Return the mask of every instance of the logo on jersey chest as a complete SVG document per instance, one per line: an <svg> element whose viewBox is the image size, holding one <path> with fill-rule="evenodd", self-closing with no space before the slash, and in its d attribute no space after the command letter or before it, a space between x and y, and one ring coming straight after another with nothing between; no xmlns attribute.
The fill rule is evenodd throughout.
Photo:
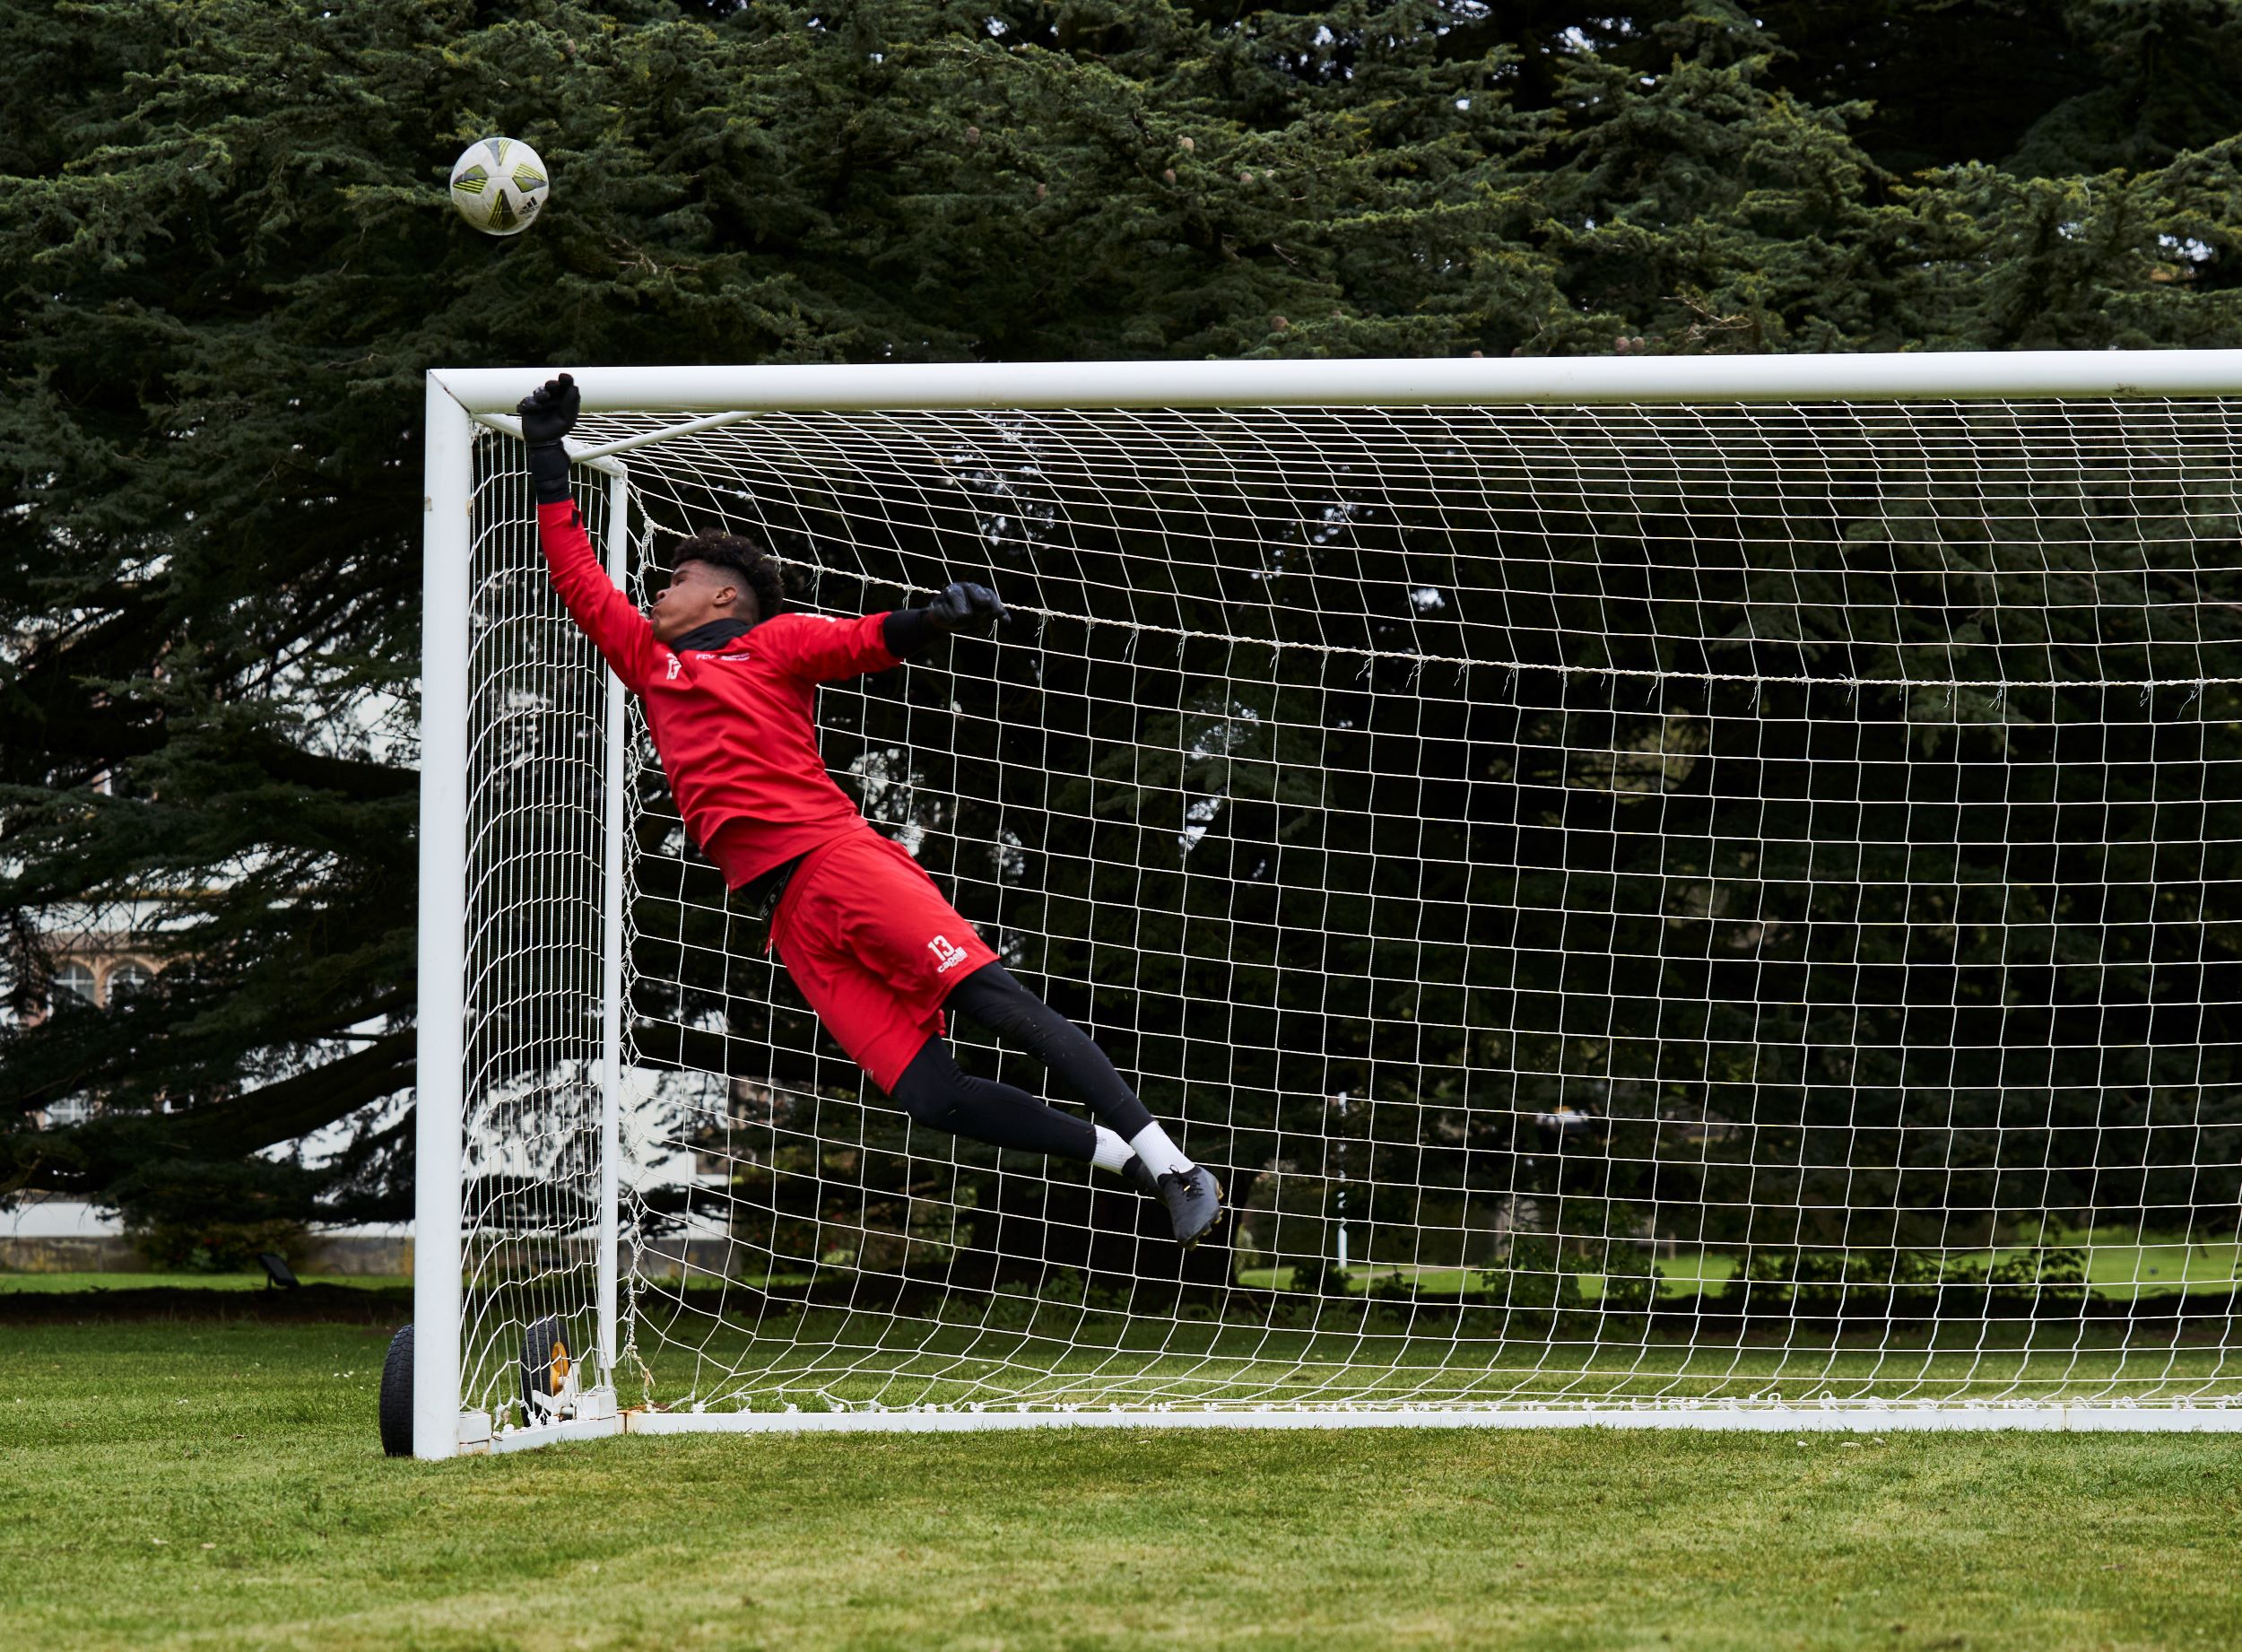
<svg viewBox="0 0 2242 1652"><path fill-rule="evenodd" d="M703 651L693 651L700 653L703 659L712 659L721 663L737 663L752 661L755 656L746 651L717 654ZM665 681L675 681L681 674L682 665L682 656L670 655L667 660Z"/></svg>
<svg viewBox="0 0 2242 1652"><path fill-rule="evenodd" d="M945 935L936 935L925 944L937 961L936 974L945 973L953 967L966 961L969 955L966 949L953 943Z"/></svg>

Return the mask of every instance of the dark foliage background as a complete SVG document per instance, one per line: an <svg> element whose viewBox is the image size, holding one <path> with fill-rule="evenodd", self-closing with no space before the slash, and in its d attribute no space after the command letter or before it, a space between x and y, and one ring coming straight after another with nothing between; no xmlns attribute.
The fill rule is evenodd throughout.
<svg viewBox="0 0 2242 1652"><path fill-rule="evenodd" d="M1248 1230L1263 1257L1325 1257L1343 1174L1358 1259L1484 1263L1525 1221L1598 1265L1638 1260L1645 1238L1739 1249L1977 1248L2100 1222L2212 1228L2233 1219L2242 1141L2233 1038L2234 916L2220 846L2238 836L2236 685L2238 626L2220 590L2239 528L2229 421L2213 407L2168 422L2088 403L2015 407L1134 415L1116 429L1053 415L764 415L708 439L705 455L640 448L634 486L665 526L749 526L817 575L813 601L850 613L965 570L1047 616L823 700L828 758L1008 949L1008 962L1098 1035L1257 1211ZM810 1216L899 1235L929 1172L891 1107L852 1108L785 986L738 938L761 933L681 850L657 781L640 840L639 1051L778 1089L786 1100L726 1148L781 1174L746 1189L758 1242L812 1260ZM984 1249L1035 1256L1110 1225L1038 1175L975 1187L968 1225ZM1092 1262L1141 1278L1145 1260L1125 1242ZM1564 1108L1584 1126L1560 1157L1545 1122ZM810 1141L862 1148L820 1162Z"/></svg>
<svg viewBox="0 0 2242 1652"><path fill-rule="evenodd" d="M1910 0L1760 7L1691 0L1607 11L1483 0L1343 6L769 4L362 4L314 11L233 0L110 0L0 12L0 455L14 487L0 527L0 883L12 1022L0 1036L0 1192L72 1192L134 1206L338 1120L367 1125L334 1170L258 1187L260 1213L397 1214L409 1187L408 1127L381 1108L411 1084L421 376L433 365L1579 352L2234 345L2242 261L2234 168L2242 7L2215 0ZM1304 758L1434 777L1462 751L1365 726L1376 752L1235 752L1237 804L1195 855L1349 855L1366 845L1285 842L1285 788ZM54 910L156 912L143 939L171 961L156 986L108 1012L48 1015ZM440 187L456 150L491 130L536 143L560 183L534 233L494 244L455 221ZM1462 680L1478 752L1530 769L1557 718L1612 715L1530 674L1501 696ZM1444 1026L1515 1013L1515 982L1455 980ZM2145 797L2156 778L2085 751L2079 785ZM1421 959L1332 958L1371 984L1433 974ZM1501 909L1532 890L1405 890L1403 899ZM2190 602L2234 603L2235 559L2208 557ZM2053 707L2029 730L1994 722L1956 740L2058 742ZM1325 685L1284 684L1305 726L1334 709ZM90 1096L102 1110L72 1128L39 1127L45 1109ZM2160 708L2074 706L2107 735ZM2174 711L2220 758L2224 709ZM1237 979L1192 985L1252 1001L1250 951ZM2190 1001L2210 978L2164 975L2157 989ZM1369 1073L1377 1051L1318 1051ZM1910 1080L1877 1078L1897 1109Z"/></svg>

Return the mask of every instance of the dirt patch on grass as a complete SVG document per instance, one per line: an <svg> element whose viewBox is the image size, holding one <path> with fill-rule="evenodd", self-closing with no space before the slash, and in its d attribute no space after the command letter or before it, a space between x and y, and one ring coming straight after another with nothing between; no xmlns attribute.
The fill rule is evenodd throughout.
<svg viewBox="0 0 2242 1652"><path fill-rule="evenodd" d="M358 1287L317 1282L293 1290L222 1291L187 1287L109 1289L95 1286L77 1291L0 1293L0 1325L90 1324L171 1320L213 1322L331 1323L392 1326L404 1324L412 1317L412 1291L408 1286Z"/></svg>

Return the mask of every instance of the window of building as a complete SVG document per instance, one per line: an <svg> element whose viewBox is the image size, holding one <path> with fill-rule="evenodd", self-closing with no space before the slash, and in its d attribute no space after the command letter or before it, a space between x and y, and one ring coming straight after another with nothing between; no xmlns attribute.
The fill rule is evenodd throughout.
<svg viewBox="0 0 2242 1652"><path fill-rule="evenodd" d="M96 978L91 967L82 962L69 961L59 965L54 972L53 986L56 996L66 992L74 995L89 1005L98 1003Z"/></svg>
<svg viewBox="0 0 2242 1652"><path fill-rule="evenodd" d="M154 978L152 971L145 966L136 961L127 961L111 969L108 980L108 1002L113 1005L124 996L127 996L150 985Z"/></svg>

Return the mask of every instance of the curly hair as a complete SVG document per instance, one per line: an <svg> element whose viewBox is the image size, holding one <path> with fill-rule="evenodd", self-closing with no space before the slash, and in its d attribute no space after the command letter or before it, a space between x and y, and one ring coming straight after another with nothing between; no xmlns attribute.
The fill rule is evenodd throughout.
<svg viewBox="0 0 2242 1652"><path fill-rule="evenodd" d="M673 571L684 561L697 561L736 574L756 599L758 619L767 619L783 611L787 598L783 571L764 546L743 535L706 528L691 535L671 540L664 549L662 559Z"/></svg>

